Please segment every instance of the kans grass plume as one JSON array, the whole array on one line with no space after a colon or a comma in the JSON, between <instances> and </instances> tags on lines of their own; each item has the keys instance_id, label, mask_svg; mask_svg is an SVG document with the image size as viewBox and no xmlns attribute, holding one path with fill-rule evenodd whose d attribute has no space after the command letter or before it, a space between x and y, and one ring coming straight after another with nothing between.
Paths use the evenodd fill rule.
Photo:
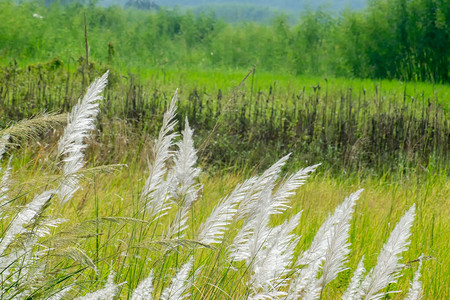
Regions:
<instances>
[{"instance_id":1,"label":"kans grass plume","mask_svg":"<svg viewBox=\"0 0 450 300\"><path fill-rule=\"evenodd\" d=\"M349 285L342 297L343 300L355 300L359 299L359 292L362 280L363 280L364 276L364 274L366 271L364 267L364 256L363 256L358 264L358 265L352 277Z\"/></svg>"},{"instance_id":2,"label":"kans grass plume","mask_svg":"<svg viewBox=\"0 0 450 300\"><path fill-rule=\"evenodd\" d=\"M140 282L133 292L131 298L131 300L150 300L152 299L153 289L153 273L151 270L149 276Z\"/></svg>"},{"instance_id":3,"label":"kans grass plume","mask_svg":"<svg viewBox=\"0 0 450 300\"><path fill-rule=\"evenodd\" d=\"M400 261L403 252L406 251L410 243L409 239L411 234L411 229L415 216L415 205L413 205L400 220L392 232L388 240L384 245L377 259L377 263L375 267L371 269L361 284L360 296L366 299L382 299L386 294L386 292L378 292L387 287L388 284L395 283L400 276L400 272L404 266Z\"/></svg>"},{"instance_id":4,"label":"kans grass plume","mask_svg":"<svg viewBox=\"0 0 450 300\"><path fill-rule=\"evenodd\" d=\"M119 288L119 284L114 283L115 272L111 271L109 275L106 283L104 287L104 288L101 289L94 292L89 293L82 297L74 298L77 300L107 300L114 299L118 292Z\"/></svg>"},{"instance_id":5,"label":"kans grass plume","mask_svg":"<svg viewBox=\"0 0 450 300\"><path fill-rule=\"evenodd\" d=\"M231 194L220 200L219 204L215 207L210 215L200 227L198 231L198 236L197 238L199 242L210 245L213 244L220 243L228 229L228 228L237 212L237 207L245 198L252 187L254 183L254 178L251 178L236 187Z\"/></svg>"},{"instance_id":6,"label":"kans grass plume","mask_svg":"<svg viewBox=\"0 0 450 300\"><path fill-rule=\"evenodd\" d=\"M49 129L59 125L63 123L67 120L67 116L64 114L46 113L42 113L28 119L24 119L4 129L0 130L0 136L3 138L0 138L0 154L1 150L2 139L4 143L6 137L6 145L14 146L20 142L35 140L39 138L41 134L49 130Z\"/></svg>"},{"instance_id":7,"label":"kans grass plume","mask_svg":"<svg viewBox=\"0 0 450 300\"><path fill-rule=\"evenodd\" d=\"M191 257L180 269L172 280L170 285L162 292L160 299L163 300L178 300L185 299L190 297L190 292L186 292L192 287L193 281L189 277L193 264L193 257Z\"/></svg>"},{"instance_id":8,"label":"kans grass plume","mask_svg":"<svg viewBox=\"0 0 450 300\"><path fill-rule=\"evenodd\" d=\"M315 299L319 297L326 284L336 277L338 273L345 269L343 266L347 259L350 245L347 241L351 217L356 201L359 199L362 189L348 196L335 210L334 214L328 217L319 229L312 242L310 248L301 254L294 265L299 266L303 266L295 276L290 285L288 299L296 299L300 297L310 299ZM323 271L320 280L317 277L321 268Z\"/></svg>"},{"instance_id":9,"label":"kans grass plume","mask_svg":"<svg viewBox=\"0 0 450 300\"><path fill-rule=\"evenodd\" d=\"M170 195L171 189L175 175L173 172L167 172L167 162L174 155L170 149L173 146L175 137L179 134L173 131L177 122L175 119L176 113L176 105L178 94L176 92L169 106L168 110L164 113L162 126L160 130L159 135L154 144L153 149L153 161L149 165L149 174L145 182L140 198L141 204L143 208L148 210L151 218L160 217L166 214L170 207Z\"/></svg>"},{"instance_id":10,"label":"kans grass plume","mask_svg":"<svg viewBox=\"0 0 450 300\"><path fill-rule=\"evenodd\" d=\"M10 224L0 243L0 262L5 251L17 235L18 236L26 231L25 226L31 223L36 216L40 213L43 208L48 202L54 193L53 189L52 191L46 191L42 193L37 196L29 203L25 207L25 208L16 215Z\"/></svg>"},{"instance_id":11,"label":"kans grass plume","mask_svg":"<svg viewBox=\"0 0 450 300\"><path fill-rule=\"evenodd\" d=\"M64 159L63 173L64 177L57 191L60 201L63 204L70 200L75 192L80 188L79 183L80 175L76 173L79 172L84 165L84 156L83 152L86 147L85 140L93 129L95 129L95 119L99 111L99 102L102 98L101 93L106 85L109 72L107 71L102 77L94 81L89 87L85 95L73 108L67 119L67 125L61 138L58 144L58 155Z\"/></svg>"},{"instance_id":12,"label":"kans grass plume","mask_svg":"<svg viewBox=\"0 0 450 300\"><path fill-rule=\"evenodd\" d=\"M174 180L172 183L173 198L177 203L179 208L167 234L168 237L176 237L180 238L184 237L183 231L188 228L187 223L189 210L194 202L197 200L201 185L196 183L201 170L194 165L197 163L197 153L194 145L193 136L193 132L186 117L185 124L185 128L183 132L183 139L177 143L178 150L175 154L174 161Z\"/></svg>"},{"instance_id":13,"label":"kans grass plume","mask_svg":"<svg viewBox=\"0 0 450 300\"><path fill-rule=\"evenodd\" d=\"M12 169L11 165L12 155L9 160L6 168L3 172L2 177L0 181L0 216L1 218L4 207L8 205L8 195L11 184L10 178ZM1 172L1 168L0 166L0 170Z\"/></svg>"},{"instance_id":14,"label":"kans grass plume","mask_svg":"<svg viewBox=\"0 0 450 300\"><path fill-rule=\"evenodd\" d=\"M421 270L423 259L423 253L419 258L419 266L417 270L414 275L413 281L405 299L406 300L418 300L422 299L422 284L420 280L421 274Z\"/></svg>"}]
</instances>

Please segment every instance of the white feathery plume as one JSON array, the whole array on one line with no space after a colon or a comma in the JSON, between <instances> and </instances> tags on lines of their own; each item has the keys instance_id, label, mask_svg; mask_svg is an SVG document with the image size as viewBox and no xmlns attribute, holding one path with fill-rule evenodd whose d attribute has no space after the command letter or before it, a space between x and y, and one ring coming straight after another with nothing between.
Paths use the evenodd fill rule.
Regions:
<instances>
[{"instance_id":1,"label":"white feathery plume","mask_svg":"<svg viewBox=\"0 0 450 300\"><path fill-rule=\"evenodd\" d=\"M131 300L150 300L152 299L153 287L153 273L151 270L149 276L139 283L139 284L132 293Z\"/></svg>"},{"instance_id":2,"label":"white feathery plume","mask_svg":"<svg viewBox=\"0 0 450 300\"><path fill-rule=\"evenodd\" d=\"M270 300L279 299L280 297L277 292L273 293L269 292L261 292L261 293L249 295L246 299L251 300Z\"/></svg>"},{"instance_id":3,"label":"white feathery plume","mask_svg":"<svg viewBox=\"0 0 450 300\"><path fill-rule=\"evenodd\" d=\"M6 151L6 147L8 143L10 136L9 134L5 134L5 135L0 136L0 160L1 160L3 156Z\"/></svg>"},{"instance_id":4,"label":"white feathery plume","mask_svg":"<svg viewBox=\"0 0 450 300\"><path fill-rule=\"evenodd\" d=\"M51 228L55 228L59 226L59 225L68 221L67 219L59 218L56 219L53 219L45 220L45 222L41 224L36 228L34 228L32 234L36 236L37 237L44 237L51 234L50 233Z\"/></svg>"},{"instance_id":5,"label":"white feathery plume","mask_svg":"<svg viewBox=\"0 0 450 300\"><path fill-rule=\"evenodd\" d=\"M172 182L174 175L164 181L164 177L166 174L166 162L173 156L169 148L173 145L173 141L177 134L178 133L173 132L176 122L175 117L176 113L177 91L172 99L172 100L168 109L164 114L163 119L163 123L158 136L153 147L153 154L154 156L153 163L149 164L150 173L145 182L141 195L140 200L144 208L150 212L150 217L154 217L162 211L167 211L167 205L169 205L169 191L171 190Z\"/></svg>"},{"instance_id":6,"label":"white feathery plume","mask_svg":"<svg viewBox=\"0 0 450 300\"><path fill-rule=\"evenodd\" d=\"M4 235L0 243L0 265L3 257L1 257L7 248L17 235L21 234L25 232L25 226L31 222L34 218L41 210L45 204L49 201L54 192L53 190L49 191L46 191L37 196L29 203L25 207L22 211L18 213L11 223L8 229Z\"/></svg>"},{"instance_id":7,"label":"white feathery plume","mask_svg":"<svg viewBox=\"0 0 450 300\"><path fill-rule=\"evenodd\" d=\"M350 249L351 243L348 242L350 227L350 223L354 209L355 204L360 195L361 191L360 191L349 196L347 201L344 201L343 213L340 219L338 220L336 225L331 228L326 253L324 257L324 263L322 268L323 272L320 282L322 289L330 282L337 277L338 274L346 269L344 266L347 260Z\"/></svg>"},{"instance_id":8,"label":"white feathery plume","mask_svg":"<svg viewBox=\"0 0 450 300\"><path fill-rule=\"evenodd\" d=\"M251 263L250 268L252 271L250 283L254 292L250 297L256 299L264 296L275 298L283 297L288 294L284 291L278 290L287 285L288 280L286 278L290 271L289 265L290 265L293 257L294 251L299 239L296 235L291 233L297 226L300 220L301 212L300 212L287 221L286 220L283 224L272 229L262 247L256 255Z\"/></svg>"},{"instance_id":9,"label":"white feathery plume","mask_svg":"<svg viewBox=\"0 0 450 300\"><path fill-rule=\"evenodd\" d=\"M319 295L321 288L319 284L319 280L317 278L317 273L319 272L322 261L318 259L308 264L298 272L291 282L288 295L287 300L291 300L298 299L301 295L301 298L307 297L311 298L311 297Z\"/></svg>"},{"instance_id":10,"label":"white feathery plume","mask_svg":"<svg viewBox=\"0 0 450 300\"><path fill-rule=\"evenodd\" d=\"M172 169L167 172L166 178L162 180L158 187L158 191L153 195L157 198L153 198L147 203L151 205L146 207L150 210L150 218L155 221L164 216L167 215L172 206L173 202L171 198L174 176L174 172Z\"/></svg>"},{"instance_id":11,"label":"white feathery plume","mask_svg":"<svg viewBox=\"0 0 450 300\"><path fill-rule=\"evenodd\" d=\"M10 254L0 257L0 284L3 285L7 284L7 282L17 282L17 277L17 273L16 269L20 269L20 266L18 266L24 259L27 254L27 249L23 248L19 248L13 252L12 250ZM11 274L12 272L16 272L16 274Z\"/></svg>"},{"instance_id":12,"label":"white feathery plume","mask_svg":"<svg viewBox=\"0 0 450 300\"><path fill-rule=\"evenodd\" d=\"M27 237L21 248L14 249L9 255L1 257L0 261L1 285L13 285L14 289L8 289L6 293L14 295L14 298L21 298L16 293L21 290L24 285L29 287L31 284L39 282L39 280L43 278L44 264L40 263L41 258L48 254L48 248L37 252L34 248L39 238L33 234L31 237ZM23 296L27 296L32 291L28 288L20 294Z\"/></svg>"},{"instance_id":13,"label":"white feathery plume","mask_svg":"<svg viewBox=\"0 0 450 300\"><path fill-rule=\"evenodd\" d=\"M246 198L245 204L240 206L239 211L242 208L245 212L240 212L240 216L250 215L236 236L230 248L230 256L231 260L238 261L244 260L248 262L252 261L263 245L271 231L268 227L269 220L271 215L280 213L290 206L286 205L288 197L294 195L294 190L303 184L309 173L315 170L318 165L303 169L291 176L274 192L275 182L282 167L290 156L288 155L281 159L265 172L260 178L256 178L253 186L258 186L259 190L255 193ZM255 188L250 191L254 192Z\"/></svg>"},{"instance_id":14,"label":"white feathery plume","mask_svg":"<svg viewBox=\"0 0 450 300\"><path fill-rule=\"evenodd\" d=\"M295 299L302 294L305 298L305 292L310 298L317 294L317 289L320 293L321 286L316 277L322 266L322 264L325 260L329 247L335 243L331 240L340 237L334 233L341 234L345 237L344 230L337 231L336 228L340 223L345 228L345 222L349 222L356 200L359 199L362 189L348 196L335 210L333 214L326 219L319 229L312 242L310 248L300 255L296 263L297 266L302 265L307 265L300 270L290 285L289 299ZM332 269L328 276L332 278L333 272L341 270L343 261L347 254L343 255L335 254L339 249L335 248L335 251L329 253L329 257L336 256L332 262ZM344 245L347 238L343 239L341 235L340 240Z\"/></svg>"},{"instance_id":15,"label":"white feathery plume","mask_svg":"<svg viewBox=\"0 0 450 300\"><path fill-rule=\"evenodd\" d=\"M8 203L7 204L8 195L10 184L9 179L11 172L12 168L11 167L11 163L12 155L8 161L8 165L6 169L3 174L2 178L0 182L0 217L1 217L3 213L3 209ZM11 135L7 134L0 137L0 162L6 150L6 146L10 136ZM0 172L2 170L1 166L0 168Z\"/></svg>"},{"instance_id":16,"label":"white feathery plume","mask_svg":"<svg viewBox=\"0 0 450 300\"><path fill-rule=\"evenodd\" d=\"M7 168L6 168L0 181L0 216L2 215L1 211L8 203L8 194L10 186L10 182L11 170L12 170L11 165L12 156L11 156L8 162ZM0 170L1 172L1 168L0 166Z\"/></svg>"},{"instance_id":17,"label":"white feathery plume","mask_svg":"<svg viewBox=\"0 0 450 300\"><path fill-rule=\"evenodd\" d=\"M304 184L310 173L314 172L315 170L320 164L315 165L311 166L301 169L287 178L277 189L273 195L273 200L270 207L271 214L279 214L283 212L291 206L287 205L289 197L293 196L298 188Z\"/></svg>"},{"instance_id":18,"label":"white feathery plume","mask_svg":"<svg viewBox=\"0 0 450 300\"><path fill-rule=\"evenodd\" d=\"M184 299L189 297L190 295L189 293L185 294L186 291L189 290L192 285L192 280L188 280L189 278L189 274L191 271L193 264L193 257L191 257L180 269L172 280L171 284L165 289L161 295L160 300L179 300Z\"/></svg>"},{"instance_id":19,"label":"white feathery plume","mask_svg":"<svg viewBox=\"0 0 450 300\"><path fill-rule=\"evenodd\" d=\"M94 81L89 87L85 95L73 108L71 112L68 116L68 123L58 144L58 155L62 157L64 162L63 173L65 177L62 182L57 192L61 202L63 204L70 200L75 192L79 189L79 175L77 173L84 165L84 159L83 150L87 147L83 140L88 137L91 130L95 129L95 119L99 111L99 101L103 98L100 95L107 83L107 79L109 71L107 71L102 77Z\"/></svg>"},{"instance_id":20,"label":"white feathery plume","mask_svg":"<svg viewBox=\"0 0 450 300\"><path fill-rule=\"evenodd\" d=\"M180 207L174 219L169 228L168 232L166 233L166 237L169 238L182 238L186 235L183 233L188 227L187 223L188 219L188 215L190 210L190 207L183 206L181 207Z\"/></svg>"},{"instance_id":21,"label":"white feathery plume","mask_svg":"<svg viewBox=\"0 0 450 300\"><path fill-rule=\"evenodd\" d=\"M301 299L306 300L315 300L320 298L320 294L322 289L320 282L320 278L319 280L315 275L311 277L306 287L303 295Z\"/></svg>"},{"instance_id":22,"label":"white feathery plume","mask_svg":"<svg viewBox=\"0 0 450 300\"><path fill-rule=\"evenodd\" d=\"M403 268L403 264L399 263L403 252L408 249L410 243L409 238L411 234L410 230L415 217L415 205L413 205L398 222L387 241L384 245L377 259L377 264L367 275L361 285L362 295L365 299L380 299L385 296L386 292L376 293L385 288L388 284L396 282L399 276L399 271Z\"/></svg>"},{"instance_id":23,"label":"white feathery plume","mask_svg":"<svg viewBox=\"0 0 450 300\"><path fill-rule=\"evenodd\" d=\"M418 300L422 299L422 284L420 280L421 276L421 270L423 259L423 253L419 258L419 266L416 272L415 272L413 281L405 299L406 300Z\"/></svg>"},{"instance_id":24,"label":"white feathery plume","mask_svg":"<svg viewBox=\"0 0 450 300\"><path fill-rule=\"evenodd\" d=\"M194 167L197 161L197 156L192 136L193 136L193 131L189 126L187 117L185 120L185 128L183 132L183 139L177 143L178 149L175 155L174 161L175 179L175 196L179 199L183 200L183 205L188 207L196 200L197 190L197 186L195 183L195 179L199 177L200 172L199 168Z\"/></svg>"},{"instance_id":25,"label":"white feathery plume","mask_svg":"<svg viewBox=\"0 0 450 300\"><path fill-rule=\"evenodd\" d=\"M255 212L252 212L252 216L248 218L234 239L229 249L229 257L231 261L241 261L245 260L249 265L256 256L262 249L263 245L267 242L271 229L268 225L270 217L270 213L267 208L270 206L272 193L272 185L268 183L265 187L258 202L258 207L255 207Z\"/></svg>"},{"instance_id":26,"label":"white feathery plume","mask_svg":"<svg viewBox=\"0 0 450 300\"><path fill-rule=\"evenodd\" d=\"M252 188L248 190L248 194L239 206L237 219L247 218L249 214L254 215L254 212L259 211L260 204L259 201L261 194L265 188L267 191L267 186L274 187L275 183L279 176L281 169L285 164L291 154L289 154L283 157L264 172L261 176L252 178L254 182Z\"/></svg>"},{"instance_id":27,"label":"white feathery plume","mask_svg":"<svg viewBox=\"0 0 450 300\"><path fill-rule=\"evenodd\" d=\"M35 278L38 278L45 265L39 264L39 260L43 257L48 254L49 248L45 247L41 250L37 251L33 249L38 243L38 239L46 236L50 234L50 227L56 227L60 224L64 222L69 221L64 219L57 219L53 220L47 220L42 224L35 224L31 230L28 230L24 233L27 234L27 238L24 243L24 247L23 258L21 258L21 276L26 278L28 282ZM43 244L38 246L43 247Z\"/></svg>"},{"instance_id":28,"label":"white feathery plume","mask_svg":"<svg viewBox=\"0 0 450 300\"><path fill-rule=\"evenodd\" d=\"M205 222L199 227L198 241L202 243L209 244L220 243L228 226L231 222L237 211L237 205L244 200L248 192L252 187L254 183L254 177L238 185L231 194L222 199L212 212Z\"/></svg>"},{"instance_id":29,"label":"white feathery plume","mask_svg":"<svg viewBox=\"0 0 450 300\"><path fill-rule=\"evenodd\" d=\"M361 283L364 277L365 270L363 260L364 260L364 256L363 256L358 264L353 276L347 289L344 293L342 297L343 300L355 300L359 299L359 296Z\"/></svg>"},{"instance_id":30,"label":"white feathery plume","mask_svg":"<svg viewBox=\"0 0 450 300\"><path fill-rule=\"evenodd\" d=\"M119 289L120 284L115 284L114 282L115 272L111 270L104 288L101 289L94 292L89 293L84 296L76 298L74 299L79 300L107 300L114 299Z\"/></svg>"},{"instance_id":31,"label":"white feathery plume","mask_svg":"<svg viewBox=\"0 0 450 300\"><path fill-rule=\"evenodd\" d=\"M277 209L282 210L281 205L274 205L274 199L272 196L274 186L280 172L290 155L288 154L275 163L260 176L251 178L247 181L252 184L240 204L238 211L237 219L248 218L234 239L232 244L229 249L229 256L231 261L241 261L245 260L248 265L254 259L266 241L270 234L271 230L268 226L270 215L275 213ZM289 188L284 188L283 192L287 193L290 192ZM278 200L283 199L283 194L279 193ZM288 184L285 186L294 186Z\"/></svg>"},{"instance_id":32,"label":"white feathery plume","mask_svg":"<svg viewBox=\"0 0 450 300\"><path fill-rule=\"evenodd\" d=\"M15 267L14 265L19 259L20 258L24 256L26 252L24 249L18 249L17 251L13 251L9 254L1 257L0 260L0 282L3 286L4 282L4 278L9 278L9 273L10 275L11 268Z\"/></svg>"},{"instance_id":33,"label":"white feathery plume","mask_svg":"<svg viewBox=\"0 0 450 300\"><path fill-rule=\"evenodd\" d=\"M31 295L32 291L28 289L26 289L18 293L16 291L19 289L15 287L13 289L12 295L13 293L13 298L10 299L29 299Z\"/></svg>"},{"instance_id":34,"label":"white feathery plume","mask_svg":"<svg viewBox=\"0 0 450 300\"><path fill-rule=\"evenodd\" d=\"M48 300L58 300L65 299L66 294L73 288L73 284L71 285L70 285L57 292L51 296L46 299Z\"/></svg>"},{"instance_id":35,"label":"white feathery plume","mask_svg":"<svg viewBox=\"0 0 450 300\"><path fill-rule=\"evenodd\" d=\"M201 185L194 183L200 173L200 169L194 167L197 161L197 157L192 136L194 131L189 126L188 120L186 117L185 124L185 128L183 134L183 140L176 144L179 148L175 155L174 162L174 169L175 177L173 182L175 186L173 187L174 193L174 198L178 200L179 208L175 217L167 234L167 236L176 236L181 237L185 235L181 233L188 228L187 221L189 210L192 204L197 200L198 190Z\"/></svg>"},{"instance_id":36,"label":"white feathery plume","mask_svg":"<svg viewBox=\"0 0 450 300\"><path fill-rule=\"evenodd\" d=\"M308 264L312 261L319 259L323 259L325 255L328 248L328 244L332 233L332 229L348 212L348 210L352 210L356 200L359 198L363 190L361 189L356 192L352 194L343 201L334 211L333 215L329 216L321 226L318 231L313 240L309 249L302 254L297 261L297 265L304 265Z\"/></svg>"},{"instance_id":37,"label":"white feathery plume","mask_svg":"<svg viewBox=\"0 0 450 300\"><path fill-rule=\"evenodd\" d=\"M272 231L268 226L271 215L281 213L290 206L286 205L288 197L294 195L294 190L303 184L309 173L315 169L318 165L303 169L291 176L283 183L279 187L274 193L273 191L278 175L289 156L289 154L281 159L265 172L261 177L256 179L254 185L259 187L258 192L246 198L246 203L240 206L239 209L243 206L244 213L240 216L250 215L236 236L230 248L230 257L232 261L240 261L245 260L248 264L260 255L260 251L264 248L264 244ZM251 202L247 201L251 198Z\"/></svg>"}]
</instances>

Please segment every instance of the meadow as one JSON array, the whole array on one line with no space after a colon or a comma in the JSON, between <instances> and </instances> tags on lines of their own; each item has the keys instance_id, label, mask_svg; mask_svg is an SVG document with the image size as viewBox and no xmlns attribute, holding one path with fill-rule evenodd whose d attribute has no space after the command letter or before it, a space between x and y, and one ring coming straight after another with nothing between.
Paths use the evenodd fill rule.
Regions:
<instances>
[{"instance_id":1,"label":"meadow","mask_svg":"<svg viewBox=\"0 0 450 300\"><path fill-rule=\"evenodd\" d=\"M286 17L278 16L269 23L227 23L208 13L196 14L174 10L145 11L72 2L62 3L0 1L0 64L0 299L450 299L449 217L450 111L448 76L448 35L446 1L374 1L362 12L345 11L338 15L321 10L305 12L295 24L288 24Z\"/></svg>"},{"instance_id":2,"label":"meadow","mask_svg":"<svg viewBox=\"0 0 450 300\"><path fill-rule=\"evenodd\" d=\"M276 162L289 151L277 147L273 156L256 158L251 151L239 154L242 161L212 155L217 140L237 138L228 123L221 124L221 110L234 114L242 110L236 97L244 97L245 87L230 89L223 102L210 100L213 111L209 112L207 103L192 97L199 87L185 94L183 84L177 102L171 101L169 92L150 87L154 98L140 85L121 85L117 74L110 74L110 83L100 103L97 94L88 92L94 100L91 107L80 104L74 109L78 93L63 97L61 93L83 87L83 74L71 75L71 84L33 84L31 72L23 70L15 74L15 90L4 91L3 106L10 116L42 111L39 105L52 109L67 106L72 112L63 134L65 115L38 115L31 119L9 123L2 132L6 152L10 159L3 159L2 208L2 288L2 298L50 298L110 299L114 297L128 299L178 299L182 297L225 299L297 298L332 299L342 296L351 282L355 282L355 295L344 294L345 299L380 297L417 299L409 289L420 262L424 298L445 298L450 294L445 283L449 280L447 203L450 190L445 156L437 154L438 159L418 168L414 166L397 170L390 160L379 161L378 167L353 169L344 163L327 164L325 156L305 162L294 153ZM189 140L192 133L184 119L191 118L191 126L201 133L206 120L219 111L211 130L219 133ZM407 112L412 116L427 118L428 101ZM267 104L260 124L269 123L275 110ZM395 113L395 105L405 105L404 99L394 95L388 106ZM316 103L323 96L312 88L311 94L303 98ZM434 116L432 124L447 124L448 119ZM125 91L133 97L115 100ZM87 107L95 112L82 114L80 107ZM382 92L375 89L367 94L371 98ZM227 136L219 134L221 125L226 127ZM375 269L368 273L358 264L363 257L365 270ZM412 156L410 163L421 161L420 156ZM76 120L76 111L87 120ZM280 100L262 101L279 105ZM323 162L312 169L301 168ZM178 138L172 134L177 131L183 132ZM359 280L352 275L359 270ZM446 151L437 147L429 151ZM229 143L221 151L229 151Z\"/></svg>"}]
</instances>

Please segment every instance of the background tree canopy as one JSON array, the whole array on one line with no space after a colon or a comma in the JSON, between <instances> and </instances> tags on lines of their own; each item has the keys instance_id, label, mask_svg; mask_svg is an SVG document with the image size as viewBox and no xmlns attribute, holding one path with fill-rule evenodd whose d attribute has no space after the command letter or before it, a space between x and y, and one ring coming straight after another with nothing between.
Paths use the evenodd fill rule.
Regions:
<instances>
[{"instance_id":1,"label":"background tree canopy","mask_svg":"<svg viewBox=\"0 0 450 300\"><path fill-rule=\"evenodd\" d=\"M84 53L84 12L87 16L93 60L107 61L120 67L167 67L247 69L257 63L259 69L272 72L369 78L397 78L407 80L426 80L434 82L448 82L450 49L449 22L450 8L446 0L372 0L364 10L345 10L338 13L320 9L298 12L295 23L286 15L275 13L267 23L247 22L227 23L211 11L195 12L161 7L151 10L125 9L118 6L100 7L93 4L85 5L79 2L70 2L64 5L53 3L45 6L39 2L24 2L20 4L9 0L0 2L0 15L3 21L0 25L0 58L5 64L13 58L23 64L57 58L64 61L71 57L75 59ZM249 5L246 9L228 10L230 17L240 13L256 20L273 12L261 10L249 10L254 7ZM36 12L45 18L32 18ZM14 10L15 18L9 17Z\"/></svg>"}]
</instances>

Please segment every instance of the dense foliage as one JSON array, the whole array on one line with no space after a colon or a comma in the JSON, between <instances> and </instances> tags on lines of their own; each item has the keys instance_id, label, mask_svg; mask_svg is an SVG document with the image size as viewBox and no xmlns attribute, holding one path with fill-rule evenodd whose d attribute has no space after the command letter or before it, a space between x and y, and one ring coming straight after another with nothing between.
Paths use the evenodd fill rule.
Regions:
<instances>
[{"instance_id":1,"label":"dense foliage","mask_svg":"<svg viewBox=\"0 0 450 300\"><path fill-rule=\"evenodd\" d=\"M393 1L377 0L371 1L366 9L358 12L346 11L337 16L320 10L304 13L296 24L291 26L285 17L279 16L269 25L254 23L227 24L210 14L183 13L177 10L141 11L116 7L104 8L72 2L65 6L54 3L48 6L34 1L17 4L13 1L8 0L0 2L0 56L4 65L14 59L23 64L46 61L55 58L67 63L84 55L84 14L86 14L91 58L127 69L132 68L154 67L241 69L257 65L259 69L281 73L327 75L379 78L397 78L409 80L427 80L435 82L449 82L449 8L446 0L397 0Z\"/></svg>"}]
</instances>

